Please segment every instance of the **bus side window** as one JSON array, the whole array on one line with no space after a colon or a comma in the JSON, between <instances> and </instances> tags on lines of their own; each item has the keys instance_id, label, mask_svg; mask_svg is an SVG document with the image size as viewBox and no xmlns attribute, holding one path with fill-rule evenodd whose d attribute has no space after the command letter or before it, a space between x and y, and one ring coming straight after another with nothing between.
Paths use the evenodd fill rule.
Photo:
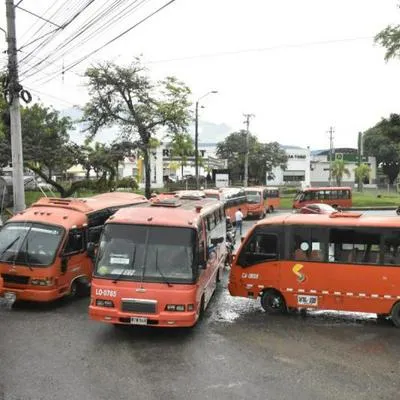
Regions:
<instances>
[{"instance_id":1,"label":"bus side window","mask_svg":"<svg viewBox=\"0 0 400 400\"><path fill-rule=\"evenodd\" d=\"M393 230L389 229L389 230L385 232L383 239L383 264L388 265L400 265L400 231Z\"/></svg>"},{"instance_id":2,"label":"bus side window","mask_svg":"<svg viewBox=\"0 0 400 400\"><path fill-rule=\"evenodd\" d=\"M205 240L203 227L203 223L201 220L200 223L198 227L198 260L199 264L203 263L206 259L205 250Z\"/></svg>"},{"instance_id":3,"label":"bus side window","mask_svg":"<svg viewBox=\"0 0 400 400\"><path fill-rule=\"evenodd\" d=\"M327 240L326 228L312 228L297 226L293 226L293 240L291 249L291 259L303 261L307 260L310 261L324 261L326 257L326 252L327 248L326 244Z\"/></svg>"},{"instance_id":4,"label":"bus side window","mask_svg":"<svg viewBox=\"0 0 400 400\"><path fill-rule=\"evenodd\" d=\"M270 233L254 232L252 236L241 253L238 260L238 265L244 266L248 266L260 263L267 261L278 260L279 258L278 241L278 237L275 233Z\"/></svg>"},{"instance_id":5,"label":"bus side window","mask_svg":"<svg viewBox=\"0 0 400 400\"><path fill-rule=\"evenodd\" d=\"M85 240L84 241L85 236L83 230L81 229L75 229L70 231L68 237L67 242L64 249L64 255L68 255L78 253L83 251L84 250Z\"/></svg>"}]
</instances>

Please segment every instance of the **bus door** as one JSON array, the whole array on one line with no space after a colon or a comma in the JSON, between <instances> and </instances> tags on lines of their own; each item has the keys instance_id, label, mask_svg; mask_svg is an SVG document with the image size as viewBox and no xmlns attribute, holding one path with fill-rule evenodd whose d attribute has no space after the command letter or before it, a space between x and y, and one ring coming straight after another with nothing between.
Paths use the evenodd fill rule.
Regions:
<instances>
[{"instance_id":1,"label":"bus door","mask_svg":"<svg viewBox=\"0 0 400 400\"><path fill-rule=\"evenodd\" d=\"M327 259L329 254L328 243L329 228L323 227L300 226L293 226L287 228L288 241L288 257L286 262L281 264L280 284L281 292L285 296L288 307L312 307L319 308L331 300L332 282L334 271L329 265Z\"/></svg>"},{"instance_id":2,"label":"bus door","mask_svg":"<svg viewBox=\"0 0 400 400\"><path fill-rule=\"evenodd\" d=\"M90 278L92 273L88 273L92 266L92 260L87 256L85 246L86 248L85 231L82 227L78 229L72 229L69 231L66 243L62 252L60 267L61 274L59 280L59 285L62 289L63 293L67 292L70 289L71 283L76 277L84 276ZM89 263L91 267L87 267Z\"/></svg>"},{"instance_id":3,"label":"bus door","mask_svg":"<svg viewBox=\"0 0 400 400\"><path fill-rule=\"evenodd\" d=\"M278 288L280 277L280 259L283 258L284 250L283 227L269 225L257 227L247 239L246 243L241 251L236 263L241 269L236 277L236 283L247 292L247 297L252 297L256 298L261 291L265 288Z\"/></svg>"}]
</instances>

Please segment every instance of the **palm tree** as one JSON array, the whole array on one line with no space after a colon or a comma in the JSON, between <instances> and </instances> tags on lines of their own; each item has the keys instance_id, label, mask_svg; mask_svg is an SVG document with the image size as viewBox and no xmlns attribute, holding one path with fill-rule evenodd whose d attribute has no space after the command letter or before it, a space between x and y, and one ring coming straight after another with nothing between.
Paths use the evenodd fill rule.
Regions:
<instances>
[{"instance_id":1,"label":"palm tree","mask_svg":"<svg viewBox=\"0 0 400 400\"><path fill-rule=\"evenodd\" d=\"M333 162L331 171L332 175L336 180L337 186L341 186L342 180L344 175L350 177L350 172L348 168L346 166L344 161L338 159Z\"/></svg>"},{"instance_id":2,"label":"palm tree","mask_svg":"<svg viewBox=\"0 0 400 400\"><path fill-rule=\"evenodd\" d=\"M365 164L360 164L359 166L354 169L355 176L358 183L358 191L361 192L363 191L363 184L364 180L369 178L371 171L371 170L370 166L364 163Z\"/></svg>"}]
</instances>

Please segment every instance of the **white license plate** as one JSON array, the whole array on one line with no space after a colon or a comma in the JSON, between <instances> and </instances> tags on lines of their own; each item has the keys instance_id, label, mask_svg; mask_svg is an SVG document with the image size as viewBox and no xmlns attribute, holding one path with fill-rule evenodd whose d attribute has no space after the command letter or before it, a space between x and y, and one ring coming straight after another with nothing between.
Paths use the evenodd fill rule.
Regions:
<instances>
[{"instance_id":1,"label":"white license plate","mask_svg":"<svg viewBox=\"0 0 400 400\"><path fill-rule=\"evenodd\" d=\"M147 318L141 317L131 317L130 322L131 324L138 325L147 325Z\"/></svg>"},{"instance_id":2,"label":"white license plate","mask_svg":"<svg viewBox=\"0 0 400 400\"><path fill-rule=\"evenodd\" d=\"M317 306L318 304L318 298L317 296L303 295L299 295L297 296L298 300L298 305L311 306Z\"/></svg>"},{"instance_id":3,"label":"white license plate","mask_svg":"<svg viewBox=\"0 0 400 400\"><path fill-rule=\"evenodd\" d=\"M12 302L13 304L16 300L16 294L12 292L5 292L4 295L4 297L7 302Z\"/></svg>"}]
</instances>

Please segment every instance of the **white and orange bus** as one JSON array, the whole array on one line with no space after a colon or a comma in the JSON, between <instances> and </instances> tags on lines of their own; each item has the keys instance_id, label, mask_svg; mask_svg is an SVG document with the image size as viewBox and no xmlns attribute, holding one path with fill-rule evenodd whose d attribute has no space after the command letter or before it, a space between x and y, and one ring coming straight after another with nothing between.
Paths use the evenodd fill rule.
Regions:
<instances>
[{"instance_id":1,"label":"white and orange bus","mask_svg":"<svg viewBox=\"0 0 400 400\"><path fill-rule=\"evenodd\" d=\"M80 295L87 294L91 279L93 263L92 259L88 257L86 250L89 242L93 247L98 242L104 222L118 209L148 202L144 196L128 193L113 192L82 199L42 198L30 207L9 219L0 232L0 271L4 284L4 297L12 302L16 300L27 300L41 302L48 302L67 295Z\"/></svg>"},{"instance_id":2,"label":"white and orange bus","mask_svg":"<svg viewBox=\"0 0 400 400\"><path fill-rule=\"evenodd\" d=\"M280 204L279 189L275 187L249 187L245 188L245 190L247 201L247 210L248 216L254 216L262 218L268 213L272 212L279 207Z\"/></svg>"},{"instance_id":3,"label":"white and orange bus","mask_svg":"<svg viewBox=\"0 0 400 400\"><path fill-rule=\"evenodd\" d=\"M187 200L183 197L179 198L161 196L149 204L119 211L106 222L96 259L91 295L89 314L93 320L114 324L143 325L158 327L189 327L194 326L203 313L209 302L223 271L226 257L226 225L223 204L217 200L200 198L196 200Z\"/></svg>"},{"instance_id":4,"label":"white and orange bus","mask_svg":"<svg viewBox=\"0 0 400 400\"><path fill-rule=\"evenodd\" d=\"M235 223L235 215L236 211L240 208L244 218L246 218L248 213L246 194L243 188L223 188L219 189L204 189L205 197L218 199L224 203L225 215L231 219L232 223Z\"/></svg>"},{"instance_id":5,"label":"white and orange bus","mask_svg":"<svg viewBox=\"0 0 400 400\"><path fill-rule=\"evenodd\" d=\"M247 235L236 256L231 269L228 288L231 295L252 298L261 298L261 305L267 313L284 312L289 309L314 309L375 313L379 316L390 316L395 326L400 327L400 229L398 217L369 217L354 213L335 213L330 215L311 215L297 214L273 217L259 221Z\"/></svg>"},{"instance_id":6,"label":"white and orange bus","mask_svg":"<svg viewBox=\"0 0 400 400\"><path fill-rule=\"evenodd\" d=\"M350 208L352 205L352 187L311 187L302 190L297 193L293 201L293 209L297 209L305 206L309 204L318 203L323 203L328 204L336 208Z\"/></svg>"}]
</instances>

